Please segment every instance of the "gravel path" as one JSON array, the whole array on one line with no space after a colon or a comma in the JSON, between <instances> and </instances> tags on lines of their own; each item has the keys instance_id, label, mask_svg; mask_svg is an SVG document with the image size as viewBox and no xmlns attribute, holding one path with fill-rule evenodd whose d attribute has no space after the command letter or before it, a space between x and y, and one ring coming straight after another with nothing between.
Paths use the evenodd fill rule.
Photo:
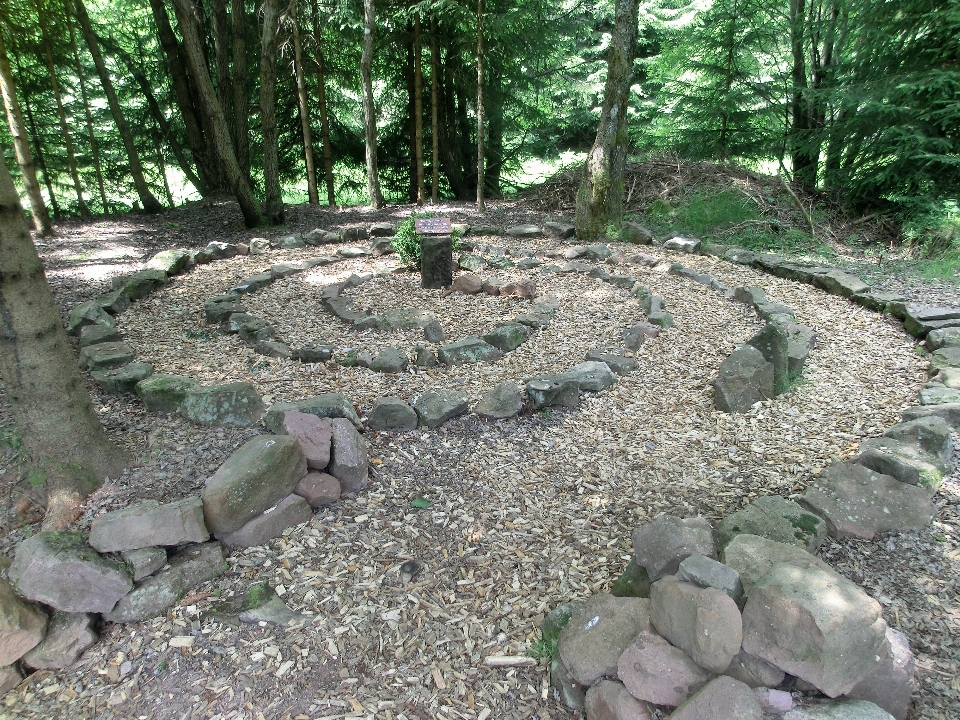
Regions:
<instances>
[{"instance_id":1,"label":"gravel path","mask_svg":"<svg viewBox=\"0 0 960 720\"><path fill-rule=\"evenodd\" d=\"M313 521L264 546L230 554L228 571L152 622L104 626L102 641L64 672L37 672L0 701L0 717L63 718L442 718L570 718L553 696L544 667L488 668L486 657L528 653L543 615L560 603L608 588L630 560L632 529L661 512L705 516L714 522L760 495L798 496L822 467L855 453L859 442L896 422L925 379L925 362L898 323L817 290L710 258L657 253L731 285L758 285L820 335L801 381L787 393L740 416L713 410L711 382L722 359L760 326L748 309L688 280L637 265L622 267L666 300L677 324L637 352L640 369L572 409L546 411L492 424L467 415L432 431L369 434L373 472L369 491L318 512ZM532 278L560 304L555 322L497 363L385 376L362 369L267 360L202 323L201 301L270 263L307 258L313 250L218 262L182 276L120 317L119 330L157 371L188 374L207 381L251 380L272 403L334 389L346 393L364 414L379 395L408 398L428 387L457 388L476 401L493 383L566 369L596 347L618 344L620 330L640 315L628 292L582 275L509 270L495 273L508 279ZM954 472L934 499L939 515L929 529L875 539L825 543L819 554L882 602L886 621L907 633L918 659L920 687L911 718L960 718L958 570L960 566L960 479ZM130 450L139 462L90 498L81 526L98 513L147 496L170 501L196 492L231 452L262 429L201 429L174 417L148 416L134 398L102 395L91 385L95 406L112 437ZM247 238L250 233L222 224L226 209L167 212L162 218L71 228L44 252L52 285L64 304L105 291L110 277L165 246ZM282 339L372 350L423 343L417 333L353 333L319 308L319 287L350 273L389 268L393 259L347 261L279 281L245 301L253 313L274 322ZM406 304L433 311L453 341L524 311L521 299L451 296L420 290L415 275L387 275L349 291L359 305L378 310ZM233 625L210 613L213 604L266 579L305 620L301 627ZM287 231L398 217L296 208ZM505 206L493 218L501 224L544 220L519 206ZM422 570L405 585L398 570L410 559ZM546 248L550 243L498 239L499 246ZM469 220L469 208L448 207L455 220ZM192 647L171 647L170 639L193 636ZM415 497L431 501L424 511L410 506ZM7 460L0 463L4 479L15 475ZM7 552L23 529L6 534ZM10 422L0 395L0 425Z\"/></svg>"}]
</instances>

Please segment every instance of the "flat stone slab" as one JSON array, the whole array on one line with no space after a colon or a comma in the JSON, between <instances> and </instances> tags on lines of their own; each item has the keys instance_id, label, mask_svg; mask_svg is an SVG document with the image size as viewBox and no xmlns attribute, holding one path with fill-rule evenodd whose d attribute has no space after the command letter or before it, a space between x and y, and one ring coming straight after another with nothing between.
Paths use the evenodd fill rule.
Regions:
<instances>
[{"instance_id":1,"label":"flat stone slab","mask_svg":"<svg viewBox=\"0 0 960 720\"><path fill-rule=\"evenodd\" d=\"M94 645L99 638L95 628L96 616L85 613L66 613L58 611L51 616L44 640L23 657L23 662L30 667L38 669L62 669L74 663L84 651Z\"/></svg>"},{"instance_id":2,"label":"flat stone slab","mask_svg":"<svg viewBox=\"0 0 960 720\"><path fill-rule=\"evenodd\" d=\"M718 547L722 550L737 534L747 534L761 536L780 543L794 544L810 552L814 552L818 548L826 534L825 522L819 517L795 502L778 496L767 496L758 499L736 512L723 518L716 529L715 536Z\"/></svg>"},{"instance_id":3,"label":"flat stone slab","mask_svg":"<svg viewBox=\"0 0 960 720\"><path fill-rule=\"evenodd\" d=\"M121 367L107 370L96 370L91 372L91 376L104 391L110 393L134 393L138 383L152 375L154 371L152 364L139 362L131 362Z\"/></svg>"},{"instance_id":4,"label":"flat stone slab","mask_svg":"<svg viewBox=\"0 0 960 720\"><path fill-rule=\"evenodd\" d=\"M292 403L278 403L271 406L264 417L264 423L271 432L277 433L281 428L284 415L287 411L294 411L311 414L321 418L347 418L358 430L362 430L363 426L354 406L344 394L334 392L303 399Z\"/></svg>"},{"instance_id":5,"label":"flat stone slab","mask_svg":"<svg viewBox=\"0 0 960 720\"><path fill-rule=\"evenodd\" d=\"M188 389L179 408L181 414L187 419L200 425L221 426L249 427L258 422L264 410L264 405L255 387L249 382L236 382L221 385L209 386L194 386Z\"/></svg>"},{"instance_id":6,"label":"flat stone slab","mask_svg":"<svg viewBox=\"0 0 960 720\"><path fill-rule=\"evenodd\" d=\"M616 374L622 376L634 371L640 366L636 359L612 352L601 350L592 350L587 352L586 359L590 361L596 361L604 363Z\"/></svg>"},{"instance_id":7,"label":"flat stone slab","mask_svg":"<svg viewBox=\"0 0 960 720\"><path fill-rule=\"evenodd\" d=\"M438 353L439 362L449 366L481 362L493 362L503 357L504 352L478 337L472 336L440 347Z\"/></svg>"},{"instance_id":8,"label":"flat stone slab","mask_svg":"<svg viewBox=\"0 0 960 720\"><path fill-rule=\"evenodd\" d=\"M438 390L428 390L416 397L411 404L420 419L422 425L431 429L438 427L449 419L463 414L468 411L468 401L466 395L457 391L442 389Z\"/></svg>"},{"instance_id":9,"label":"flat stone slab","mask_svg":"<svg viewBox=\"0 0 960 720\"><path fill-rule=\"evenodd\" d=\"M136 393L144 403L148 412L157 413L177 412L190 391L200 384L195 379L184 376L171 374L154 374L138 382L135 388Z\"/></svg>"},{"instance_id":10,"label":"flat stone slab","mask_svg":"<svg viewBox=\"0 0 960 720\"><path fill-rule=\"evenodd\" d=\"M290 494L307 473L307 463L296 438L289 436L273 436L266 435L253 438L232 454L206 483L202 493L202 497L207 528L217 534L233 532Z\"/></svg>"},{"instance_id":11,"label":"flat stone slab","mask_svg":"<svg viewBox=\"0 0 960 720\"><path fill-rule=\"evenodd\" d=\"M79 359L79 364L82 369L96 371L118 368L131 362L135 355L134 349L127 343L123 341L115 341L86 346L80 350Z\"/></svg>"},{"instance_id":12,"label":"flat stone slab","mask_svg":"<svg viewBox=\"0 0 960 720\"><path fill-rule=\"evenodd\" d=\"M188 592L198 585L221 575L226 567L222 543L216 541L188 547L176 554L162 571L146 579L120 601L111 612L104 614L104 619L111 622L124 623L146 620L163 614Z\"/></svg>"},{"instance_id":13,"label":"flat stone slab","mask_svg":"<svg viewBox=\"0 0 960 720\"><path fill-rule=\"evenodd\" d=\"M739 601L743 595L743 586L736 570L713 559L698 553L688 557L680 563L678 570L678 578L703 588L713 588L719 590L735 601Z\"/></svg>"},{"instance_id":14,"label":"flat stone slab","mask_svg":"<svg viewBox=\"0 0 960 720\"><path fill-rule=\"evenodd\" d=\"M474 410L476 414L482 417L495 420L508 418L516 416L523 408L523 397L520 389L513 381L507 381L498 384L485 393Z\"/></svg>"},{"instance_id":15,"label":"flat stone slab","mask_svg":"<svg viewBox=\"0 0 960 720\"><path fill-rule=\"evenodd\" d=\"M801 497L800 503L826 520L829 536L839 539L849 537L872 539L878 532L923 528L932 521L934 510L925 489L902 483L890 476L880 474L860 465L844 463L835 463L824 470L821 476Z\"/></svg>"},{"instance_id":16,"label":"flat stone slab","mask_svg":"<svg viewBox=\"0 0 960 720\"><path fill-rule=\"evenodd\" d=\"M693 554L701 554L711 558L716 558L712 527L706 518L696 517L683 519L667 514L662 514L639 528L633 534L634 552L637 565L646 569L651 581L655 581L664 576L676 573L681 562Z\"/></svg>"},{"instance_id":17,"label":"flat stone slab","mask_svg":"<svg viewBox=\"0 0 960 720\"><path fill-rule=\"evenodd\" d=\"M93 519L88 543L101 553L125 551L158 546L174 546L191 543L202 543L210 538L204 522L203 506L199 497L194 496L178 501L162 505L155 500L146 500L124 509L103 514Z\"/></svg>"},{"instance_id":18,"label":"flat stone slab","mask_svg":"<svg viewBox=\"0 0 960 720\"><path fill-rule=\"evenodd\" d=\"M816 700L787 712L782 716L782 720L892 720L893 716L873 703L864 700L850 699L840 699L836 700Z\"/></svg>"},{"instance_id":19,"label":"flat stone slab","mask_svg":"<svg viewBox=\"0 0 960 720\"><path fill-rule=\"evenodd\" d=\"M130 571L126 564L103 557L90 547L81 533L41 532L21 542L17 547L15 558L7 573L19 594L26 598L66 612L82 612L107 613L134 587Z\"/></svg>"},{"instance_id":20,"label":"flat stone slab","mask_svg":"<svg viewBox=\"0 0 960 720\"><path fill-rule=\"evenodd\" d=\"M927 452L912 442L889 437L867 438L861 444L857 455L852 461L878 473L891 476L903 483L923 487L931 497L939 488L945 476L952 472L952 463L942 460L940 456Z\"/></svg>"},{"instance_id":21,"label":"flat stone slab","mask_svg":"<svg viewBox=\"0 0 960 720\"><path fill-rule=\"evenodd\" d=\"M814 555L793 544L785 544L754 535L736 535L724 549L722 557L724 564L735 569L739 574L745 593L748 597L754 585L777 563L787 563L803 568L813 565L826 572L834 572L831 567Z\"/></svg>"},{"instance_id":22,"label":"flat stone slab","mask_svg":"<svg viewBox=\"0 0 960 720\"><path fill-rule=\"evenodd\" d=\"M288 528L310 521L313 516L311 507L305 498L298 494L290 494L274 507L255 517L235 531L218 535L218 539L229 547L252 547L261 545L273 538L279 537Z\"/></svg>"}]
</instances>

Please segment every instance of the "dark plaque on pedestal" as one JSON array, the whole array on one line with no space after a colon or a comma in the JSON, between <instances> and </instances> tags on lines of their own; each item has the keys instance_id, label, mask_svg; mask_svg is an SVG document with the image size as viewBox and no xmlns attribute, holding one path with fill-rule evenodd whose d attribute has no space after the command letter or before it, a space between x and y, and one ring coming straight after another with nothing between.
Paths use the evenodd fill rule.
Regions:
<instances>
[{"instance_id":1,"label":"dark plaque on pedestal","mask_svg":"<svg viewBox=\"0 0 960 720\"><path fill-rule=\"evenodd\" d=\"M450 235L452 231L451 220L448 218L421 218L415 220L415 231L417 235Z\"/></svg>"},{"instance_id":2,"label":"dark plaque on pedestal","mask_svg":"<svg viewBox=\"0 0 960 720\"><path fill-rule=\"evenodd\" d=\"M453 265L452 254L452 239L450 235L423 235L419 237L421 252L421 279L423 288L436 289L445 288L451 285Z\"/></svg>"}]
</instances>

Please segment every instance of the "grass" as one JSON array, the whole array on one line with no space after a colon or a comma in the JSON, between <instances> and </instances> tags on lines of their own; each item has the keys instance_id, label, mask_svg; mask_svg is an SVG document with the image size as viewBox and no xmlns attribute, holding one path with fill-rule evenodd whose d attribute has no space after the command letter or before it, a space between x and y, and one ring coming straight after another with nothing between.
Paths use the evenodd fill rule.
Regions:
<instances>
[{"instance_id":1,"label":"grass","mask_svg":"<svg viewBox=\"0 0 960 720\"><path fill-rule=\"evenodd\" d=\"M530 656L535 658L540 662L544 664L549 664L557 657L558 647L558 638L542 638L530 644L528 652Z\"/></svg>"}]
</instances>

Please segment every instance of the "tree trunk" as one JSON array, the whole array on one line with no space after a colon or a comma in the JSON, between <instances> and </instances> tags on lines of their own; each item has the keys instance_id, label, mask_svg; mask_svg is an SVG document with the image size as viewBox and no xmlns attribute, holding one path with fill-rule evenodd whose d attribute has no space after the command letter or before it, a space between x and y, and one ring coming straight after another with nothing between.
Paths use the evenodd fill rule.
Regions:
<instances>
[{"instance_id":1,"label":"tree trunk","mask_svg":"<svg viewBox=\"0 0 960 720\"><path fill-rule=\"evenodd\" d=\"M35 0L35 5L38 15L44 49L53 91L57 107L60 127L67 155L67 161L77 198L79 214L83 217L89 217L91 213L84 199L82 185L79 175L72 139L63 104L59 83L53 58L48 29L45 9L38 0Z\"/></svg>"},{"instance_id":2,"label":"tree trunk","mask_svg":"<svg viewBox=\"0 0 960 720\"><path fill-rule=\"evenodd\" d=\"M30 238L17 195L5 164L0 163L0 372L15 423L21 433L25 454L37 477L44 478L47 497L47 514L43 529L63 529L75 516L80 502L108 476L118 477L127 461L122 450L110 442L93 409L40 260Z\"/></svg>"},{"instance_id":3,"label":"tree trunk","mask_svg":"<svg viewBox=\"0 0 960 720\"><path fill-rule=\"evenodd\" d=\"M248 72L246 49L246 31L247 19L245 11L244 0L231 0L231 19L233 74L233 112L231 116L230 131L240 168L246 178L250 178L249 100L247 92Z\"/></svg>"},{"instance_id":4,"label":"tree trunk","mask_svg":"<svg viewBox=\"0 0 960 720\"><path fill-rule=\"evenodd\" d=\"M312 1L312 15L315 49L315 59L317 70L318 99L321 121L321 138L323 146L324 172L328 205L332 207L336 205L332 165L332 149L330 145L330 137L325 88L325 73L322 38L320 28L318 4L317 0Z\"/></svg>"},{"instance_id":5,"label":"tree trunk","mask_svg":"<svg viewBox=\"0 0 960 720\"><path fill-rule=\"evenodd\" d=\"M42 176L47 189L53 211L54 218L59 220L62 216L61 211L53 188L51 176L46 163L37 122L33 113L29 94L24 88L23 95L23 106L29 127L29 135L33 144L33 152L36 159L36 165ZM15 58L17 65L18 76L24 77L24 73L19 58Z\"/></svg>"},{"instance_id":6,"label":"tree trunk","mask_svg":"<svg viewBox=\"0 0 960 720\"><path fill-rule=\"evenodd\" d=\"M265 189L265 210L266 221L271 225L282 225L284 221L281 187L279 177L279 160L275 106L276 65L278 22L278 0L263 0L263 23L261 43L260 76L260 109L263 144L263 166Z\"/></svg>"},{"instance_id":7,"label":"tree trunk","mask_svg":"<svg viewBox=\"0 0 960 720\"><path fill-rule=\"evenodd\" d=\"M485 191L488 196L496 197L501 194L501 175L503 164L504 107L503 98L504 98L501 71L488 65L487 71L486 96L487 140L485 150Z\"/></svg>"},{"instance_id":8,"label":"tree trunk","mask_svg":"<svg viewBox=\"0 0 960 720\"><path fill-rule=\"evenodd\" d=\"M407 114L406 121L408 146L407 199L410 204L417 204L416 134L415 107L415 86L414 57L412 37L412 24L408 23L406 30L412 41L405 46L406 54L406 65L404 75L407 93Z\"/></svg>"},{"instance_id":9,"label":"tree trunk","mask_svg":"<svg viewBox=\"0 0 960 720\"><path fill-rule=\"evenodd\" d=\"M175 202L170 187L167 175L162 146L163 133L158 125L154 134L155 147L158 167L167 200L170 207L175 207Z\"/></svg>"},{"instance_id":10,"label":"tree trunk","mask_svg":"<svg viewBox=\"0 0 960 720\"><path fill-rule=\"evenodd\" d=\"M431 16L430 25L431 72L431 124L432 160L431 203L438 204L439 168L438 110L439 102L439 74L438 47L436 39L436 22Z\"/></svg>"},{"instance_id":11,"label":"tree trunk","mask_svg":"<svg viewBox=\"0 0 960 720\"><path fill-rule=\"evenodd\" d=\"M363 106L365 137L365 148L367 172L367 185L371 207L375 209L383 208L384 204L378 177L377 162L377 122L372 83L372 63L374 47L374 35L376 24L376 14L374 0L363 0L364 12L364 36L361 60L361 78L363 94Z\"/></svg>"},{"instance_id":12,"label":"tree trunk","mask_svg":"<svg viewBox=\"0 0 960 720\"><path fill-rule=\"evenodd\" d=\"M484 150L484 83L483 60L483 29L482 25L483 13L483 0L478 0L477 13L478 36L477 45L477 105L476 109L477 123L477 208L479 212L485 212L484 187L484 165L485 161Z\"/></svg>"},{"instance_id":13,"label":"tree trunk","mask_svg":"<svg viewBox=\"0 0 960 720\"><path fill-rule=\"evenodd\" d=\"M309 204L315 205L319 204L313 149L308 99L302 61L302 55L297 10L297 0L293 0L290 6L290 12L294 50L294 64L303 141L306 172L307 176Z\"/></svg>"},{"instance_id":14,"label":"tree trunk","mask_svg":"<svg viewBox=\"0 0 960 720\"><path fill-rule=\"evenodd\" d=\"M811 190L815 187L818 169L819 147L813 148L813 141L810 136L811 120L805 96L807 87L804 41L805 0L790 0L790 35L792 58L792 75L793 89L791 107L792 113L792 126L789 133L790 137L791 156L794 180L804 189Z\"/></svg>"},{"instance_id":15,"label":"tree trunk","mask_svg":"<svg viewBox=\"0 0 960 720\"><path fill-rule=\"evenodd\" d=\"M53 235L53 228L42 197L25 126L23 114L18 101L12 72L1 31L0 34L0 83L9 127L14 143L15 152L30 202L35 229L42 236Z\"/></svg>"},{"instance_id":16,"label":"tree trunk","mask_svg":"<svg viewBox=\"0 0 960 720\"><path fill-rule=\"evenodd\" d=\"M595 242L604 236L607 226L621 227L623 211L623 174L628 144L626 115L631 83L639 0L616 0L615 22L608 52L608 72L597 136L586 160L584 177L577 194L575 222L578 240L582 242Z\"/></svg>"},{"instance_id":17,"label":"tree trunk","mask_svg":"<svg viewBox=\"0 0 960 720\"><path fill-rule=\"evenodd\" d=\"M226 0L209 0L211 12L215 63L217 79L217 97L227 117L232 117L232 98L230 68L230 55L232 36L228 28L228 19L226 5Z\"/></svg>"},{"instance_id":18,"label":"tree trunk","mask_svg":"<svg viewBox=\"0 0 960 720\"><path fill-rule=\"evenodd\" d=\"M414 17L414 41L413 45L414 59L414 108L415 128L414 133L415 145L414 150L416 170L417 192L416 203L421 207L425 202L425 188L423 150L423 104L422 100L423 90L421 32L421 22L419 12Z\"/></svg>"},{"instance_id":19,"label":"tree trunk","mask_svg":"<svg viewBox=\"0 0 960 720\"><path fill-rule=\"evenodd\" d=\"M197 187L202 196L207 196L221 187L224 179L204 136L202 125L181 47L174 34L163 0L150 0L159 40L168 64L175 101L185 128L187 141L194 159L200 182Z\"/></svg>"},{"instance_id":20,"label":"tree trunk","mask_svg":"<svg viewBox=\"0 0 960 720\"><path fill-rule=\"evenodd\" d=\"M443 169L454 195L459 200L469 200L468 188L464 176L461 146L456 129L457 116L455 102L454 82L449 50L441 63L440 114L439 130Z\"/></svg>"},{"instance_id":21,"label":"tree trunk","mask_svg":"<svg viewBox=\"0 0 960 720\"><path fill-rule=\"evenodd\" d=\"M459 146L458 154L461 164L461 171L464 178L465 194L461 199L468 200L475 195L475 183L476 177L475 158L472 130L468 114L467 94L462 81L468 68L463 67L458 55L454 55L453 61L456 65L453 71L452 82L456 100L455 116L456 120L456 132L453 139Z\"/></svg>"},{"instance_id":22,"label":"tree trunk","mask_svg":"<svg viewBox=\"0 0 960 720\"><path fill-rule=\"evenodd\" d=\"M133 137L125 119L111 79L107 69L94 31L82 0L74 0L77 18L83 35L93 58L107 101L121 137L130 166L130 173L143 208L148 214L162 211L163 207L150 190L145 179L140 159Z\"/></svg>"},{"instance_id":23,"label":"tree trunk","mask_svg":"<svg viewBox=\"0 0 960 720\"><path fill-rule=\"evenodd\" d=\"M216 96L204 59L203 48L194 14L193 0L174 0L177 17L184 43L184 48L200 106L208 120L207 124L211 130L212 145L220 167L237 199L247 227L255 227L261 223L260 211L247 178L240 168L230 136L226 119Z\"/></svg>"},{"instance_id":24,"label":"tree trunk","mask_svg":"<svg viewBox=\"0 0 960 720\"><path fill-rule=\"evenodd\" d=\"M69 11L67 11L67 22L70 35L71 51L73 56L81 93L81 97L84 108L86 124L99 192L104 214L110 213L106 194L102 166L99 151L99 146L94 132L92 115L90 109L82 65L80 60L72 21L69 16Z\"/></svg>"}]
</instances>

